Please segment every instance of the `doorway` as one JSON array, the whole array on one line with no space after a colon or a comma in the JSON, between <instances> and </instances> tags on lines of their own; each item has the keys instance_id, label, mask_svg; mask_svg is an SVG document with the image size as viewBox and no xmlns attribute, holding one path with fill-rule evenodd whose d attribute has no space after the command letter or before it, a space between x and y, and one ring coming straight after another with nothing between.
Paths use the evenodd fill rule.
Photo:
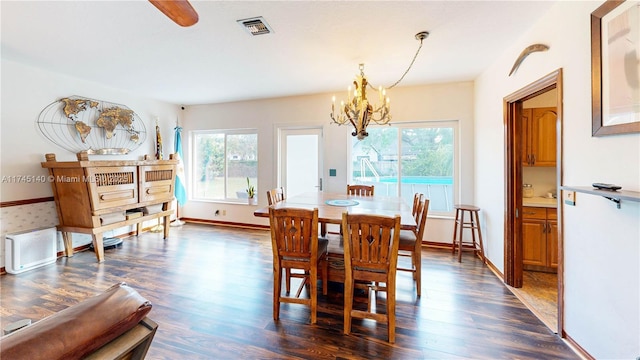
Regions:
<instances>
[{"instance_id":1,"label":"doorway","mask_svg":"<svg viewBox=\"0 0 640 360\"><path fill-rule=\"evenodd\" d=\"M287 197L293 196L307 192L322 191L322 128L316 127L310 127L308 128L280 128L278 132L279 136L279 148L278 161L279 169L277 183L284 187Z\"/></svg>"},{"instance_id":2,"label":"doorway","mask_svg":"<svg viewBox=\"0 0 640 360\"><path fill-rule=\"evenodd\" d=\"M520 292L523 287L526 275L531 275L525 271L525 235L523 225L523 209L524 181L523 168L532 166L532 159L527 156L525 136L527 132L527 124L525 120L527 112L524 105L526 102L550 91L555 90L555 120L551 125L551 131L555 130L556 145L555 150L555 180L552 185L556 190L561 186L562 178L562 70L559 69L504 98L505 120L505 211L505 268L504 277L505 283ZM555 302L557 323L552 325L552 330L560 333L562 328L562 301L563 296L562 263L562 212L556 199L557 215L554 208L553 216L558 218L548 221L545 217L543 223L546 244L553 244L541 250L557 259L557 276L556 285L557 293ZM537 311L534 307L532 311L537 315L547 324ZM527 250L526 257L529 263L531 252ZM550 215L551 211L543 209L545 216ZM527 232L532 229L527 221ZM533 307L532 303L525 302L526 306ZM532 281L530 276L526 276L527 281ZM543 193L552 192L544 188Z\"/></svg>"}]
</instances>

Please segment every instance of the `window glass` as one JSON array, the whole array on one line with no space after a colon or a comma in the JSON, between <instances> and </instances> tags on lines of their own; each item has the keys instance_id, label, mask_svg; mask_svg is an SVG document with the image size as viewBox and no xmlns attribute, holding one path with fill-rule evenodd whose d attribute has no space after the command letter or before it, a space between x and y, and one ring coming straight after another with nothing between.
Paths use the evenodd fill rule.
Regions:
<instances>
[{"instance_id":1,"label":"window glass","mask_svg":"<svg viewBox=\"0 0 640 360\"><path fill-rule=\"evenodd\" d=\"M247 198L247 177L256 190L257 195L257 171L258 167L257 146L257 135L255 131L226 130L224 131L198 131L193 133L193 195L193 199L235 201Z\"/></svg>"},{"instance_id":2,"label":"window glass","mask_svg":"<svg viewBox=\"0 0 640 360\"><path fill-rule=\"evenodd\" d=\"M412 204L414 193L423 193L430 201L429 214L451 214L453 210L455 181L454 171L455 167L455 143L456 137L455 122L408 124L401 127L390 126L382 127L371 127L367 129L369 136L360 142L352 136L351 166L352 170L351 183L374 185L376 195L402 196L407 204Z\"/></svg>"}]
</instances>

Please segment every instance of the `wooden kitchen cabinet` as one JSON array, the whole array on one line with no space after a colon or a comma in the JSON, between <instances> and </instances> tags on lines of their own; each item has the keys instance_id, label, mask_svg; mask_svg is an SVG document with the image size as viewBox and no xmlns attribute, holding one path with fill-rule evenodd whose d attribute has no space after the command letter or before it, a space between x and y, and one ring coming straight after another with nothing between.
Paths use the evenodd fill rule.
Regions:
<instances>
[{"instance_id":1,"label":"wooden kitchen cabinet","mask_svg":"<svg viewBox=\"0 0 640 360\"><path fill-rule=\"evenodd\" d=\"M555 208L530 207L523 207L522 235L523 251L523 266L525 270L530 270L550 272L557 272L558 254L557 219L557 212Z\"/></svg>"},{"instance_id":2,"label":"wooden kitchen cabinet","mask_svg":"<svg viewBox=\"0 0 640 360\"><path fill-rule=\"evenodd\" d=\"M535 108L523 109L522 116L522 166L552 167L556 167L556 131L557 113L555 107L545 107L543 108Z\"/></svg>"}]
</instances>

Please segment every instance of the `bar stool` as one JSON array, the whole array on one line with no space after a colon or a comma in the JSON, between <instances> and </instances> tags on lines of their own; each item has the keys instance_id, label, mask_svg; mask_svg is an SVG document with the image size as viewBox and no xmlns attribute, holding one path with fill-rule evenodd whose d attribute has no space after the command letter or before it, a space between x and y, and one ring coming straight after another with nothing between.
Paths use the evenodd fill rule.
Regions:
<instances>
[{"instance_id":1,"label":"bar stool","mask_svg":"<svg viewBox=\"0 0 640 360\"><path fill-rule=\"evenodd\" d=\"M486 263L484 255L483 245L478 213L481 209L472 205L455 205L456 212L455 219L452 246L452 254L455 254L456 246L458 249L458 261L461 262L463 245L471 245L473 251L478 254L483 262ZM470 229L472 241L463 241L463 229ZM465 222L465 214L469 213L469 220ZM478 242L476 242L476 233L477 231Z\"/></svg>"}]
</instances>

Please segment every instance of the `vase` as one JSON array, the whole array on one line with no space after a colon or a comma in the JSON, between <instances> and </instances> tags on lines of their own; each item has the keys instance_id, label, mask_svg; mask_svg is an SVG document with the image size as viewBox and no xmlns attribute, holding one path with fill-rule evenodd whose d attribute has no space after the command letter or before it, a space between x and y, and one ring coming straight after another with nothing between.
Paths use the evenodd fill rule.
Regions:
<instances>
[{"instance_id":1,"label":"vase","mask_svg":"<svg viewBox=\"0 0 640 360\"><path fill-rule=\"evenodd\" d=\"M251 205L257 205L257 198L255 197L250 197L252 198L248 198L248 204Z\"/></svg>"}]
</instances>

